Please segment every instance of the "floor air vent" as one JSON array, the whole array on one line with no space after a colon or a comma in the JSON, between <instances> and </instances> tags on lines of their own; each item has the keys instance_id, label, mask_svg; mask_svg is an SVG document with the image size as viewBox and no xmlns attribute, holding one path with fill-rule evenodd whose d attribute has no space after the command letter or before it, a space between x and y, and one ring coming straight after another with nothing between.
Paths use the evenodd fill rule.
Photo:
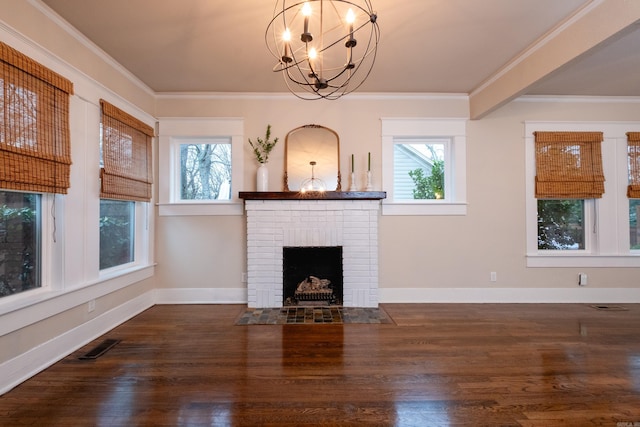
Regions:
<instances>
[{"instance_id":1,"label":"floor air vent","mask_svg":"<svg viewBox=\"0 0 640 427\"><path fill-rule=\"evenodd\" d=\"M629 309L618 305L608 305L600 304L598 305L591 305L590 307L594 308L598 310L607 311L626 311Z\"/></svg>"},{"instance_id":2,"label":"floor air vent","mask_svg":"<svg viewBox=\"0 0 640 427\"><path fill-rule=\"evenodd\" d=\"M95 347L85 354L79 357L79 359L84 360L88 360L95 359L101 356L113 347L120 342L120 340L114 339L106 339Z\"/></svg>"}]
</instances>

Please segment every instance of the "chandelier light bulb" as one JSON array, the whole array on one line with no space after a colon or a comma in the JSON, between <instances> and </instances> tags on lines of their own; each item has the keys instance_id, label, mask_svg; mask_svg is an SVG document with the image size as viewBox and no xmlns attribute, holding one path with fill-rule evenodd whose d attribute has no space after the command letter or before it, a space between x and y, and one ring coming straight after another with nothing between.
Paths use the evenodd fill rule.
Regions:
<instances>
[{"instance_id":1,"label":"chandelier light bulb","mask_svg":"<svg viewBox=\"0 0 640 427\"><path fill-rule=\"evenodd\" d=\"M293 60L291 52L290 42L291 40L291 34L288 28L284 30L282 37L284 47L284 51L282 56L281 58L282 62L287 64L292 62Z\"/></svg>"},{"instance_id":2,"label":"chandelier light bulb","mask_svg":"<svg viewBox=\"0 0 640 427\"><path fill-rule=\"evenodd\" d=\"M353 25L355 21L355 15L352 9L350 7L346 16L346 21L349 25L349 37L345 45L349 50L349 59L347 68L352 69L355 65L351 62L351 58L352 48L356 46L357 43L354 37L354 29Z\"/></svg>"},{"instance_id":3,"label":"chandelier light bulb","mask_svg":"<svg viewBox=\"0 0 640 427\"><path fill-rule=\"evenodd\" d=\"M307 2L305 2L302 8L301 12L304 17L303 32L301 35L301 41L305 43L311 42L314 39L309 31L309 17L311 16L312 10L310 4Z\"/></svg>"},{"instance_id":4,"label":"chandelier light bulb","mask_svg":"<svg viewBox=\"0 0 640 427\"><path fill-rule=\"evenodd\" d=\"M352 30L352 26L355 21L355 14L351 8L349 8L349 9L346 16L346 22L351 25L351 32Z\"/></svg>"},{"instance_id":5,"label":"chandelier light bulb","mask_svg":"<svg viewBox=\"0 0 640 427\"><path fill-rule=\"evenodd\" d=\"M310 2L304 2L302 9L302 13L305 17L309 17L311 15L312 11L312 9L309 3Z\"/></svg>"}]
</instances>

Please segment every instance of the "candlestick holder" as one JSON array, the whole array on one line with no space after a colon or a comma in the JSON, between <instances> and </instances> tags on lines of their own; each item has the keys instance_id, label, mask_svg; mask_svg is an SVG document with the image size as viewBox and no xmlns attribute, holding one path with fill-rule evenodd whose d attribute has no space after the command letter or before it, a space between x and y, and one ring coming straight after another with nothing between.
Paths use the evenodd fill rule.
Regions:
<instances>
[{"instance_id":1,"label":"candlestick holder","mask_svg":"<svg viewBox=\"0 0 640 427\"><path fill-rule=\"evenodd\" d=\"M373 190L372 183L372 175L371 171L367 171L367 182L366 186L365 191L371 191Z\"/></svg>"},{"instance_id":2,"label":"candlestick holder","mask_svg":"<svg viewBox=\"0 0 640 427\"><path fill-rule=\"evenodd\" d=\"M351 174L349 191L353 192L357 191L355 179L355 174L353 171Z\"/></svg>"}]
</instances>

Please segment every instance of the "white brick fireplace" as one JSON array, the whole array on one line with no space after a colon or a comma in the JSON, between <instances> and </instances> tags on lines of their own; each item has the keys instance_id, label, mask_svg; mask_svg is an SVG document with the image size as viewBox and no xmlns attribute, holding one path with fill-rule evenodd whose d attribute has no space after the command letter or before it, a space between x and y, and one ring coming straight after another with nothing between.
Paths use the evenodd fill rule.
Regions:
<instances>
[{"instance_id":1,"label":"white brick fireplace","mask_svg":"<svg viewBox=\"0 0 640 427\"><path fill-rule=\"evenodd\" d=\"M283 307L283 247L307 247L342 246L343 256L343 305L350 307L378 307L378 222L381 194L374 198L347 198L343 192L339 199L324 198L320 199L260 199L259 193L241 193L240 197L244 198L247 217L247 264L248 306L254 308Z\"/></svg>"}]
</instances>

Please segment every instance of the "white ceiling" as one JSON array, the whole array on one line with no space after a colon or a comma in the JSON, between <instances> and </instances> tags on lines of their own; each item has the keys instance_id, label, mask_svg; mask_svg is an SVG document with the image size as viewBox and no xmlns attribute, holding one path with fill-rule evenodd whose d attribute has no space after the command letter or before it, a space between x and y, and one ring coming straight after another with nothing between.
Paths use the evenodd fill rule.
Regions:
<instances>
[{"instance_id":1,"label":"white ceiling","mask_svg":"<svg viewBox=\"0 0 640 427\"><path fill-rule=\"evenodd\" d=\"M493 106L520 94L627 96L640 96L640 25L640 0L371 0L377 13L381 36L376 63L371 75L359 92L478 94L511 72L510 78L518 81L509 94L499 94ZM272 72L275 62L265 46L264 32L274 13L275 0L41 0L153 90L157 92L286 92L286 87L279 74ZM528 60L526 71L530 70L535 61L549 61L550 68L526 77L510 71L514 65ZM542 41L548 44L549 40L557 42L564 53L558 56L536 57L530 54ZM598 10L596 24L590 24L594 32L581 30L588 18L579 18L592 8Z\"/></svg>"}]
</instances>

